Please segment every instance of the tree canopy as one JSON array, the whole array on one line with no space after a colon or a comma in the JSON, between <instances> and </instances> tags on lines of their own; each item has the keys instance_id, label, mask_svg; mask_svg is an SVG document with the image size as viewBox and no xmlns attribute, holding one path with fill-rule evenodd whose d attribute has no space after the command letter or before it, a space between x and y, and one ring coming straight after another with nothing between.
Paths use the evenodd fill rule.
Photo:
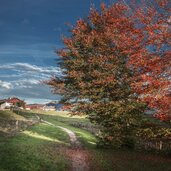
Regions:
<instances>
[{"instance_id":1,"label":"tree canopy","mask_svg":"<svg viewBox=\"0 0 171 171\"><path fill-rule=\"evenodd\" d=\"M77 107L75 107L73 112L86 114L92 122L99 123L105 136L109 141L115 139L115 142L122 144L129 137L134 134L135 128L139 125L140 117L146 108L153 109L157 117L164 118L169 114L170 97L169 92L170 52L170 27L169 8L163 3L156 1L156 4L144 4L138 7L135 3L131 7L123 3L117 3L107 6L102 2L100 10L96 10L95 8L91 8L89 16L85 19L81 19L77 21L76 25L71 28L71 36L63 38L65 47L57 52L63 61L60 67L64 68L62 77L56 77L47 82L53 89L55 93L63 95L63 101L71 103L77 103Z\"/></svg>"}]
</instances>

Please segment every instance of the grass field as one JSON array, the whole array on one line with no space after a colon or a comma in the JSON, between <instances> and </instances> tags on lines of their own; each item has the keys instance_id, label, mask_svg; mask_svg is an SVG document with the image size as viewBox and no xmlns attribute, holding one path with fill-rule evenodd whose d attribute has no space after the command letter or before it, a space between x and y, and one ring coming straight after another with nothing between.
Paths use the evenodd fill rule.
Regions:
<instances>
[{"instance_id":1,"label":"grass field","mask_svg":"<svg viewBox=\"0 0 171 171\"><path fill-rule=\"evenodd\" d=\"M48 115L41 115L42 118L51 122L57 125L60 125L66 127L70 129L76 133L80 140L85 146L91 155L90 163L92 170L105 171L154 171L162 171L160 170L166 171L170 171L171 169L171 157L170 159L168 158L141 152L142 153L132 151L124 150L99 149L96 148L96 138L90 133L85 130L83 130L79 128L71 126L73 122L84 123L88 125L89 120L84 120L81 116L81 118L77 117L77 119L73 118L68 118L65 120L66 115L61 119L62 116L60 114L60 118L58 115L54 116ZM62 120L63 123L59 122Z\"/></svg>"},{"instance_id":2,"label":"grass field","mask_svg":"<svg viewBox=\"0 0 171 171\"><path fill-rule=\"evenodd\" d=\"M39 171L43 170L54 171L62 171L69 170L70 162L65 155L65 149L69 144L69 139L66 133L58 129L45 124L39 124L28 129L23 132L19 135L15 137L11 138L0 138L0 171Z\"/></svg>"},{"instance_id":3,"label":"grass field","mask_svg":"<svg viewBox=\"0 0 171 171\"><path fill-rule=\"evenodd\" d=\"M23 116L15 114L14 112L10 111L4 111L0 110L0 119L11 120L25 120L25 118Z\"/></svg>"},{"instance_id":4,"label":"grass field","mask_svg":"<svg viewBox=\"0 0 171 171\"><path fill-rule=\"evenodd\" d=\"M66 151L69 146L69 138L67 134L61 130L55 127L54 127L41 123L26 130L20 134L15 137L10 138L0 137L0 171L64 171L70 170L71 162L67 156ZM153 154L143 152L139 152L124 150L97 149L95 144L97 140L94 135L87 131L77 127L78 124L91 125L88 120L83 117L69 117L66 112L44 113L39 112L39 116L43 119L53 123L53 124L65 127L75 132L79 139L82 143L86 151L90 154L89 159L89 163L91 170L98 171L165 171L171 171L171 158ZM34 118L36 114L29 112L19 113L23 117L30 118ZM72 126L76 123L76 127Z\"/></svg>"}]
</instances>

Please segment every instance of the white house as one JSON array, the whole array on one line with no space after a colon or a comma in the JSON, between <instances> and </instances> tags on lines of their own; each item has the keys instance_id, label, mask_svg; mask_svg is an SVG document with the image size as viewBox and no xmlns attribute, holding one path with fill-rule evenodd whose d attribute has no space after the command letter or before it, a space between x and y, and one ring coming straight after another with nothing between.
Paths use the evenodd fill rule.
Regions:
<instances>
[{"instance_id":1,"label":"white house","mask_svg":"<svg viewBox=\"0 0 171 171\"><path fill-rule=\"evenodd\" d=\"M45 111L55 111L56 110L55 106L44 106L43 109Z\"/></svg>"},{"instance_id":2,"label":"white house","mask_svg":"<svg viewBox=\"0 0 171 171\"><path fill-rule=\"evenodd\" d=\"M11 103L5 102L1 104L0 105L0 110L8 109L9 108L13 106L13 104Z\"/></svg>"}]
</instances>

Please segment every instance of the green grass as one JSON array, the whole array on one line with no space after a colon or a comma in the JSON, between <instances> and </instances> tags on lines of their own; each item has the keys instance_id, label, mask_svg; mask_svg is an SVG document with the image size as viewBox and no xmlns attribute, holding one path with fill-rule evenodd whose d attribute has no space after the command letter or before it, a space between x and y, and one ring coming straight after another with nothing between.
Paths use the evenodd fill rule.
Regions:
<instances>
[{"instance_id":1,"label":"green grass","mask_svg":"<svg viewBox=\"0 0 171 171\"><path fill-rule=\"evenodd\" d=\"M62 126L74 131L86 149L91 155L90 163L91 167L91 170L106 171L154 171L159 171L161 170L166 171L170 171L171 169L171 159L154 154L125 150L100 149L96 149L96 144L97 140L96 137L89 132L85 130L75 127L71 126L72 121L73 123L73 118L68 118L64 121L61 123L60 121L60 117L56 116L54 116L42 115L42 118L54 124ZM85 122L87 123L89 121L82 119L84 118L77 118L76 122Z\"/></svg>"},{"instance_id":2,"label":"green grass","mask_svg":"<svg viewBox=\"0 0 171 171\"><path fill-rule=\"evenodd\" d=\"M42 116L43 119L48 121L56 125L62 126L71 130L76 134L78 138L85 147L95 147L96 145L97 140L95 136L96 135L94 135L88 131L84 130L80 128L74 127L70 125L73 121L72 120L67 124L68 121L64 122L60 122L59 120L54 118L55 117L49 116L43 115L45 116ZM79 119L76 121L79 122ZM85 122L87 122L86 120Z\"/></svg>"},{"instance_id":3,"label":"green grass","mask_svg":"<svg viewBox=\"0 0 171 171\"><path fill-rule=\"evenodd\" d=\"M71 163L67 157L65 152L69 145L69 140L68 135L61 130L55 127L47 125L42 123L43 124L36 125L26 130L21 134L13 138L5 139L7 138L0 138L0 171L32 171L30 170L37 171L39 170L44 171L69 170ZM165 171L171 171L171 158L155 154L125 150L100 149L96 148L96 144L97 140L94 135L87 131L77 127L80 124L88 127L92 124L84 117L69 117L68 113L64 112L54 112L56 113L49 112L43 113L37 112L41 118L47 121L51 122L56 125L65 127L75 132L79 139L85 147L85 149L89 154L89 163L91 170L98 171ZM30 112L23 112L19 114L23 117L32 118L36 118L34 113Z\"/></svg>"},{"instance_id":4,"label":"green grass","mask_svg":"<svg viewBox=\"0 0 171 171\"><path fill-rule=\"evenodd\" d=\"M65 154L65 148L69 146L69 139L67 134L60 129L52 127L48 125L44 124L40 124L34 126L23 132L19 135L15 137L8 138L2 137L0 139L0 171L41 171L39 170L46 171L62 171L69 170L70 163Z\"/></svg>"},{"instance_id":5,"label":"green grass","mask_svg":"<svg viewBox=\"0 0 171 171\"><path fill-rule=\"evenodd\" d=\"M23 116L27 118L36 118L36 115L39 115L42 119L42 117L46 116L50 118L54 118L54 119L59 121L62 122L69 124L71 124L75 122L78 123L86 123L90 124L89 120L84 117L86 116L71 116L69 112L61 111L58 112L56 111L51 112L53 111L44 112L46 111L16 111L16 113L17 113L21 116Z\"/></svg>"},{"instance_id":6,"label":"green grass","mask_svg":"<svg viewBox=\"0 0 171 171\"><path fill-rule=\"evenodd\" d=\"M40 111L38 115L43 119L52 123L56 125L62 126L71 130L76 133L76 134L78 138L84 145L89 147L90 146L95 147L96 145L97 140L95 136L93 134L86 130L87 129L93 127L93 126L88 119L87 120L84 116L78 117L80 116L72 116L72 117L67 113L69 112L55 112L54 114L50 113L49 115L46 113L40 113ZM35 117L35 114L31 113L23 112L20 114L26 117ZM83 126L84 128L83 130L82 128ZM79 126L80 128L78 128Z\"/></svg>"},{"instance_id":7,"label":"green grass","mask_svg":"<svg viewBox=\"0 0 171 171\"><path fill-rule=\"evenodd\" d=\"M19 115L18 115L15 113L11 111L4 111L0 110L0 121L1 119L10 120L25 120L25 118L23 116Z\"/></svg>"}]
</instances>

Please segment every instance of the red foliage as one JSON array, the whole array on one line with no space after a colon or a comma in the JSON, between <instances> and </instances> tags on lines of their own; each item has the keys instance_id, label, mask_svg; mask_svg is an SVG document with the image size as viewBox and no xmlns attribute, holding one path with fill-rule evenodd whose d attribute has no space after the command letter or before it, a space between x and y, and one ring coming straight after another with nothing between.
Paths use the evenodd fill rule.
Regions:
<instances>
[{"instance_id":1,"label":"red foliage","mask_svg":"<svg viewBox=\"0 0 171 171\"><path fill-rule=\"evenodd\" d=\"M90 17L95 21L99 18L105 17L106 25L106 37L110 36L114 43L122 54L129 56L129 59L127 65L134 73L134 77L132 81L131 86L134 92L138 94L140 100L148 104L150 108L156 109L156 113L155 116L163 120L168 117L171 112L170 110L171 106L171 97L169 91L170 85L171 59L171 47L170 49L171 41L170 42L171 34L171 20L169 14L169 2L166 0L158 0L152 4L143 2L141 6L132 5L137 8L130 10L126 5L120 4L116 4L116 6L111 7L108 9L103 5L102 12L103 10L101 17L96 11L92 11ZM115 15L114 9L119 13ZM121 15L126 12L127 16Z\"/></svg>"},{"instance_id":2,"label":"red foliage","mask_svg":"<svg viewBox=\"0 0 171 171\"><path fill-rule=\"evenodd\" d=\"M127 42L126 48L128 52L130 50L129 56L130 60L128 65L133 68L135 74L135 78L131 85L135 92L139 93L140 100L146 102L150 108L156 109L156 113L155 116L163 120L167 119L171 112L170 110L171 98L169 90L171 84L170 80L171 64L171 47L170 49L171 41L170 42L171 35L171 31L169 11L168 9L169 3L166 1L156 1L161 6L151 6L147 4L143 8L142 6L135 11L133 18L136 22L137 30L135 28L131 31L133 36L139 41L137 42L130 38L123 41Z\"/></svg>"},{"instance_id":3,"label":"red foliage","mask_svg":"<svg viewBox=\"0 0 171 171\"><path fill-rule=\"evenodd\" d=\"M149 2L141 1L140 5L136 4L132 4L129 6L123 3L117 3L109 7L102 3L100 12L92 8L86 21L82 19L78 20L76 26L71 30L72 36L69 38L64 38L64 42L66 49L59 51L59 55L66 61L64 66L67 70L67 75L65 79L71 81L68 83L54 79L48 84L61 90L64 89L70 93L70 97L85 98L89 97L92 94L98 93L106 87L110 89L110 84L116 81L118 82L114 75L106 75L105 71L112 71L120 62L117 56L119 51L119 56L127 56L127 67L132 71L133 75L131 79L131 88L138 96L140 101L145 102L148 106L156 111L155 116L156 116L163 120L170 114L171 97L169 91L170 84L171 50L170 46L171 44L170 37L171 39L171 19L169 13L171 8L169 8L169 1L165 0L156 0L156 2L151 3ZM92 81L88 83L89 78L86 77L87 73L92 80ZM97 65L103 69L101 70L95 69ZM121 81L129 77L123 76ZM113 89L109 92L112 94ZM67 87L68 84L72 85Z\"/></svg>"}]
</instances>

